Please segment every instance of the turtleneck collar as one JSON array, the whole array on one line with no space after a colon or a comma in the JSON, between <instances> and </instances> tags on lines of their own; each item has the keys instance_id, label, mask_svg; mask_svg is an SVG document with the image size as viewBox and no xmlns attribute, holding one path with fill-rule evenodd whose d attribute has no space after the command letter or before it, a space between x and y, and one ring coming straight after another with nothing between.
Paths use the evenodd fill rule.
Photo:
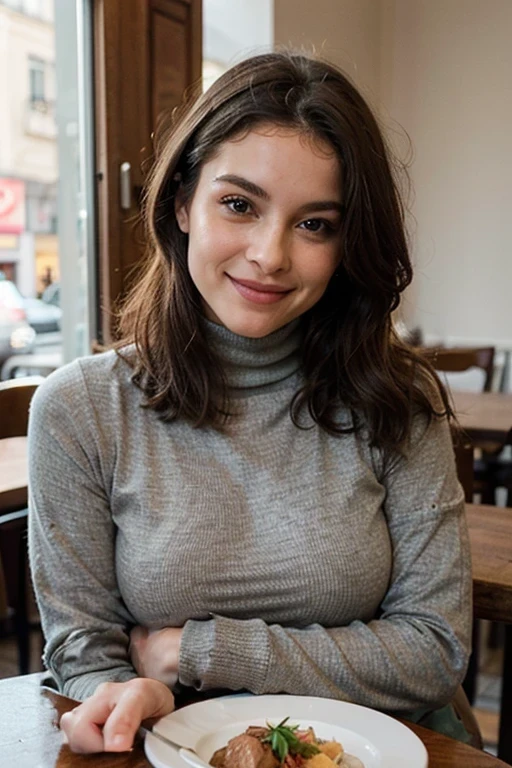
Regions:
<instances>
[{"instance_id":1,"label":"turtleneck collar","mask_svg":"<svg viewBox=\"0 0 512 768\"><path fill-rule=\"evenodd\" d=\"M223 326L205 320L207 337L214 347L224 367L229 389L238 390L238 394L252 394L255 390L275 385L293 375L300 368L300 346L302 338L300 319L298 318L264 338L247 338L233 333Z\"/></svg>"}]
</instances>

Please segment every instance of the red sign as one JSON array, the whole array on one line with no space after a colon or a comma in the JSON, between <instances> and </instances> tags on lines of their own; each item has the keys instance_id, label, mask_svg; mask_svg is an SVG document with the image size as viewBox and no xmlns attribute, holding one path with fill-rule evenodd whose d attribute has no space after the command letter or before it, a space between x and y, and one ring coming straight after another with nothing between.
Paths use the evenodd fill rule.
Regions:
<instances>
[{"instance_id":1,"label":"red sign","mask_svg":"<svg viewBox=\"0 0 512 768\"><path fill-rule=\"evenodd\" d=\"M19 234L25 230L25 186L23 181L12 179L0 178L0 233L13 234Z\"/></svg>"}]
</instances>

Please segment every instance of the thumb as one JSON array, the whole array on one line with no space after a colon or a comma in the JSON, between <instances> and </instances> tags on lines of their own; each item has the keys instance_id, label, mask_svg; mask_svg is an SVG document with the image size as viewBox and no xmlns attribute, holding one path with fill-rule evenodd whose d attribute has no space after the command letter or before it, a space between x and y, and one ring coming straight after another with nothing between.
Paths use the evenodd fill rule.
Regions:
<instances>
[{"instance_id":1,"label":"thumb","mask_svg":"<svg viewBox=\"0 0 512 768\"><path fill-rule=\"evenodd\" d=\"M174 698L168 688L158 681L140 678L128 682L122 686L113 708L103 728L104 748L108 751L124 751L131 748L136 734L143 719L163 716L174 709Z\"/></svg>"}]
</instances>

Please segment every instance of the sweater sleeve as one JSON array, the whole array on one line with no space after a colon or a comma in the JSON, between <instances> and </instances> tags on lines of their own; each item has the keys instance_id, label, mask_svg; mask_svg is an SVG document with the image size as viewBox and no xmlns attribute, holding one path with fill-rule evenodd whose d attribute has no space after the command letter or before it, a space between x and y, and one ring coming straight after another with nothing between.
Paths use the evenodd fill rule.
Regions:
<instances>
[{"instance_id":1,"label":"sweater sleeve","mask_svg":"<svg viewBox=\"0 0 512 768\"><path fill-rule=\"evenodd\" d=\"M217 616L203 622L191 620L185 624L180 654L179 677L182 683L203 690L213 688L246 689L258 694L278 692L336 698L392 712L405 714L421 707L437 708L447 703L464 677L470 649L471 621L471 568L462 489L457 481L451 437L446 420L435 419L427 429L418 421L414 429L408 456L397 461L382 482L386 487L385 511L393 550L393 564L390 582L378 616L367 623L355 621L346 626L331 628L314 625L299 629L267 624L258 618L243 620Z\"/></svg>"},{"instance_id":2,"label":"sweater sleeve","mask_svg":"<svg viewBox=\"0 0 512 768\"><path fill-rule=\"evenodd\" d=\"M99 683L105 681L125 681L137 676L129 661L127 625L134 623L120 596L115 573L115 528L109 506L107 482L101 455L106 443L96 422L79 363L75 362L53 373L39 388L32 402L29 429L29 545L32 576L46 642L44 660L57 682L61 692L80 700L92 694Z\"/></svg>"}]
</instances>

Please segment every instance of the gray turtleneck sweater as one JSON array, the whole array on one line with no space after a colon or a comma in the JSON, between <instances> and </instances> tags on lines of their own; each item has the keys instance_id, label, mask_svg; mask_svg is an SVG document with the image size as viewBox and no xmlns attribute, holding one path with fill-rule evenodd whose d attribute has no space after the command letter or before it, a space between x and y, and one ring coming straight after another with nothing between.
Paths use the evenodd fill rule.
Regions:
<instances>
[{"instance_id":1,"label":"gray turtleneck sweater","mask_svg":"<svg viewBox=\"0 0 512 768\"><path fill-rule=\"evenodd\" d=\"M147 627L184 626L179 666L179 683L202 690L215 688L328 696L398 713L446 704L464 675L471 638L471 576L462 492L457 480L447 423L416 424L409 454L385 473L379 450L370 449L363 436L331 437L311 422L305 431L292 425L289 403L300 382L297 322L263 339L245 339L209 323L212 341L223 358L237 412L226 435L180 422L162 423L154 411L142 408L143 395L131 381L131 368L113 352L77 360L54 373L40 387L33 401L30 424L30 547L32 572L46 640L45 660L63 692L82 700L104 680L126 681L136 675L128 657L128 629L136 623Z\"/></svg>"}]
</instances>

